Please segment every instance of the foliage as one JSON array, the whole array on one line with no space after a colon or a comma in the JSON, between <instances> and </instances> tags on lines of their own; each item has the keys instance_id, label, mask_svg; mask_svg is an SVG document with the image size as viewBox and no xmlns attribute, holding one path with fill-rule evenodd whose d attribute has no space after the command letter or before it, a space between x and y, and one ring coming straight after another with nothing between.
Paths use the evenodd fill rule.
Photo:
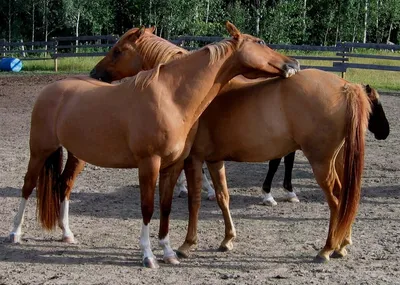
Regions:
<instances>
[{"instance_id":1,"label":"foliage","mask_svg":"<svg viewBox=\"0 0 400 285\"><path fill-rule=\"evenodd\" d=\"M257 35L272 43L331 45L338 41L362 41L365 29L368 42L391 42L399 44L400 38L400 0L394 0L239 0L121 0L117 1L105 0L1 0L0 5L0 38L15 40L43 40L48 36L69 36L78 33L82 35L105 34L121 34L130 28L141 25L157 27L157 34L165 38L172 38L179 35L211 35L216 36L225 34L222 23L229 19L242 30ZM366 27L363 23L367 19Z\"/></svg>"}]
</instances>

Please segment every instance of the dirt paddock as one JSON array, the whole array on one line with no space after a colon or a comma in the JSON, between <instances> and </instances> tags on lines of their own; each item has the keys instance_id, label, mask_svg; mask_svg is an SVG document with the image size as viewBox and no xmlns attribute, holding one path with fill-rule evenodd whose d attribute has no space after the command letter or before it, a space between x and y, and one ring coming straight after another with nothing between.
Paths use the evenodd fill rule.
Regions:
<instances>
[{"instance_id":1,"label":"dirt paddock","mask_svg":"<svg viewBox=\"0 0 400 285\"><path fill-rule=\"evenodd\" d=\"M231 209L237 232L234 250L227 253L216 252L224 233L222 216L215 201L206 201L204 192L199 227L199 246L189 259L181 259L181 264L177 266L166 265L161 262L158 270L142 269L139 242L141 219L137 170L105 169L88 165L78 179L71 197L70 214L70 225L79 243L75 245L66 245L60 242L61 230L50 232L42 231L36 221L36 202L35 195L29 200L23 230L24 234L21 245L13 245L6 242L12 227L13 218L18 208L20 192L29 157L28 144L31 111L37 94L44 85L61 78L66 75L10 76L0 75L0 237L0 284L280 284L400 284L400 95L381 95L382 102L391 126L391 134L386 141L377 141L368 133L362 198L360 210L353 228L353 245L349 247L349 255L342 260L332 259L328 264L316 264L312 261L318 250L324 245L328 226L328 207L322 192L314 180L310 166L299 151L296 157L293 182L301 202L292 204L278 200L284 196L282 191L283 164L275 177L273 193L278 201L277 207L267 207L260 204L260 187L267 171L267 164L227 163L227 173L231 196ZM186 199L176 197L173 201L170 234L173 247L177 248L185 238L188 214ZM157 207L151 224L152 248L159 259L163 256L157 240L159 216Z\"/></svg>"}]
</instances>

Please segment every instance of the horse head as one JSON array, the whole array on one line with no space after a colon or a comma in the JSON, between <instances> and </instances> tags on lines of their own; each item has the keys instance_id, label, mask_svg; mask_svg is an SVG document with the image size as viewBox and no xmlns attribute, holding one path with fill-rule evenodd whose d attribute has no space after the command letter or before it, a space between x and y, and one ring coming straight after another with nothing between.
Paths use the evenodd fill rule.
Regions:
<instances>
[{"instance_id":1,"label":"horse head","mask_svg":"<svg viewBox=\"0 0 400 285\"><path fill-rule=\"evenodd\" d=\"M227 30L232 37L239 42L237 52L239 59L248 70L242 73L246 78L253 79L261 77L270 77L278 75L287 78L297 73L300 69L299 63L296 59L288 57L277 52L270 48L262 39L246 34L242 34L233 24L228 21L226 25Z\"/></svg>"},{"instance_id":2,"label":"horse head","mask_svg":"<svg viewBox=\"0 0 400 285\"><path fill-rule=\"evenodd\" d=\"M151 69L160 63L165 62L170 59L171 55L186 52L186 50L177 47L171 43L163 39L158 37L153 34L155 27L148 28L143 27L139 28L133 28L126 32L110 50L106 55L93 69L90 73L90 77L107 82L111 82L115 80L119 80L126 77L133 76L143 70ZM172 52L170 46L180 50Z\"/></svg>"},{"instance_id":3,"label":"horse head","mask_svg":"<svg viewBox=\"0 0 400 285\"><path fill-rule=\"evenodd\" d=\"M364 86L365 90L370 102L372 111L369 120L368 128L374 135L377 140L385 140L388 136L390 132L390 127L381 103L379 99L379 95L377 91L373 88L368 85Z\"/></svg>"}]
</instances>

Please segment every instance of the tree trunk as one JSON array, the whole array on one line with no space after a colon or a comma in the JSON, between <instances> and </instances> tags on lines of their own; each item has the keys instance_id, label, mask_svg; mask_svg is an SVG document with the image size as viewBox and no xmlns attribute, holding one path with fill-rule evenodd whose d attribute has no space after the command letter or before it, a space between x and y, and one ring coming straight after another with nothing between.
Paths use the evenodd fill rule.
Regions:
<instances>
[{"instance_id":1,"label":"tree trunk","mask_svg":"<svg viewBox=\"0 0 400 285\"><path fill-rule=\"evenodd\" d=\"M11 0L9 0L8 3L8 40L10 44L11 41L11 27L12 23L11 16Z\"/></svg>"},{"instance_id":2,"label":"tree trunk","mask_svg":"<svg viewBox=\"0 0 400 285\"><path fill-rule=\"evenodd\" d=\"M303 5L303 42L307 41L306 40L306 27L307 29L306 22L306 18L307 4L307 0L304 0Z\"/></svg>"},{"instance_id":3,"label":"tree trunk","mask_svg":"<svg viewBox=\"0 0 400 285\"><path fill-rule=\"evenodd\" d=\"M35 40L35 5L34 0L32 0L32 16L31 14L32 18L32 34L31 41L34 42ZM33 44L32 43L31 50L35 49L34 48Z\"/></svg>"},{"instance_id":4,"label":"tree trunk","mask_svg":"<svg viewBox=\"0 0 400 285\"><path fill-rule=\"evenodd\" d=\"M368 18L368 12L369 0L365 0L364 13L364 26L363 39L363 43L366 43L367 39L367 34Z\"/></svg>"},{"instance_id":5,"label":"tree trunk","mask_svg":"<svg viewBox=\"0 0 400 285\"><path fill-rule=\"evenodd\" d=\"M255 33L258 37L260 33L260 21L261 15L260 10L261 4L261 0L255 0L254 3L254 7L256 15L255 26Z\"/></svg>"},{"instance_id":6,"label":"tree trunk","mask_svg":"<svg viewBox=\"0 0 400 285\"><path fill-rule=\"evenodd\" d=\"M379 34L379 12L380 0L376 0L376 42L379 43L380 43Z\"/></svg>"},{"instance_id":7,"label":"tree trunk","mask_svg":"<svg viewBox=\"0 0 400 285\"><path fill-rule=\"evenodd\" d=\"M388 44L390 41L391 34L393 27L393 22L391 22L390 25L388 35L386 42Z\"/></svg>"},{"instance_id":8,"label":"tree trunk","mask_svg":"<svg viewBox=\"0 0 400 285\"><path fill-rule=\"evenodd\" d=\"M356 32L357 24L359 16L358 17L360 10L360 2L358 2L357 9L357 14L356 14L357 16L354 23L353 28L353 34L352 41L354 44L356 37Z\"/></svg>"},{"instance_id":9,"label":"tree trunk","mask_svg":"<svg viewBox=\"0 0 400 285\"><path fill-rule=\"evenodd\" d=\"M78 10L77 18L76 18L75 35L77 37L79 37L79 28L80 18L81 12L82 11ZM75 46L76 44L75 52L78 53L78 48L79 42L77 38L76 41Z\"/></svg>"},{"instance_id":10,"label":"tree trunk","mask_svg":"<svg viewBox=\"0 0 400 285\"><path fill-rule=\"evenodd\" d=\"M205 21L207 25L208 22L209 14L210 4L210 0L205 0L207 1L206 12L206 18Z\"/></svg>"}]
</instances>

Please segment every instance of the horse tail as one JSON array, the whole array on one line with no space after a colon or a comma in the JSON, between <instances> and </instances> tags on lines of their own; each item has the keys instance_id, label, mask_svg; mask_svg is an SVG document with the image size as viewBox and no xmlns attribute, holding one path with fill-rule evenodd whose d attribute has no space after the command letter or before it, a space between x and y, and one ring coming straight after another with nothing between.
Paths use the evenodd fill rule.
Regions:
<instances>
[{"instance_id":1,"label":"horse tail","mask_svg":"<svg viewBox=\"0 0 400 285\"><path fill-rule=\"evenodd\" d=\"M40 173L37 188L37 208L38 218L42 225L42 227L48 230L52 230L56 227L60 214L60 206L61 194L60 179L63 161L63 157L62 148L60 147L48 157L43 168Z\"/></svg>"},{"instance_id":2,"label":"horse tail","mask_svg":"<svg viewBox=\"0 0 400 285\"><path fill-rule=\"evenodd\" d=\"M344 94L346 98L345 133L344 152L344 170L341 183L342 187L340 194L339 206L336 231L334 235L338 245L342 242L348 233L356 216L360 200L361 192L361 181L364 163L365 134L367 129L369 116L371 111L371 108L364 90L360 85L354 84L346 84L343 89Z\"/></svg>"}]
</instances>

